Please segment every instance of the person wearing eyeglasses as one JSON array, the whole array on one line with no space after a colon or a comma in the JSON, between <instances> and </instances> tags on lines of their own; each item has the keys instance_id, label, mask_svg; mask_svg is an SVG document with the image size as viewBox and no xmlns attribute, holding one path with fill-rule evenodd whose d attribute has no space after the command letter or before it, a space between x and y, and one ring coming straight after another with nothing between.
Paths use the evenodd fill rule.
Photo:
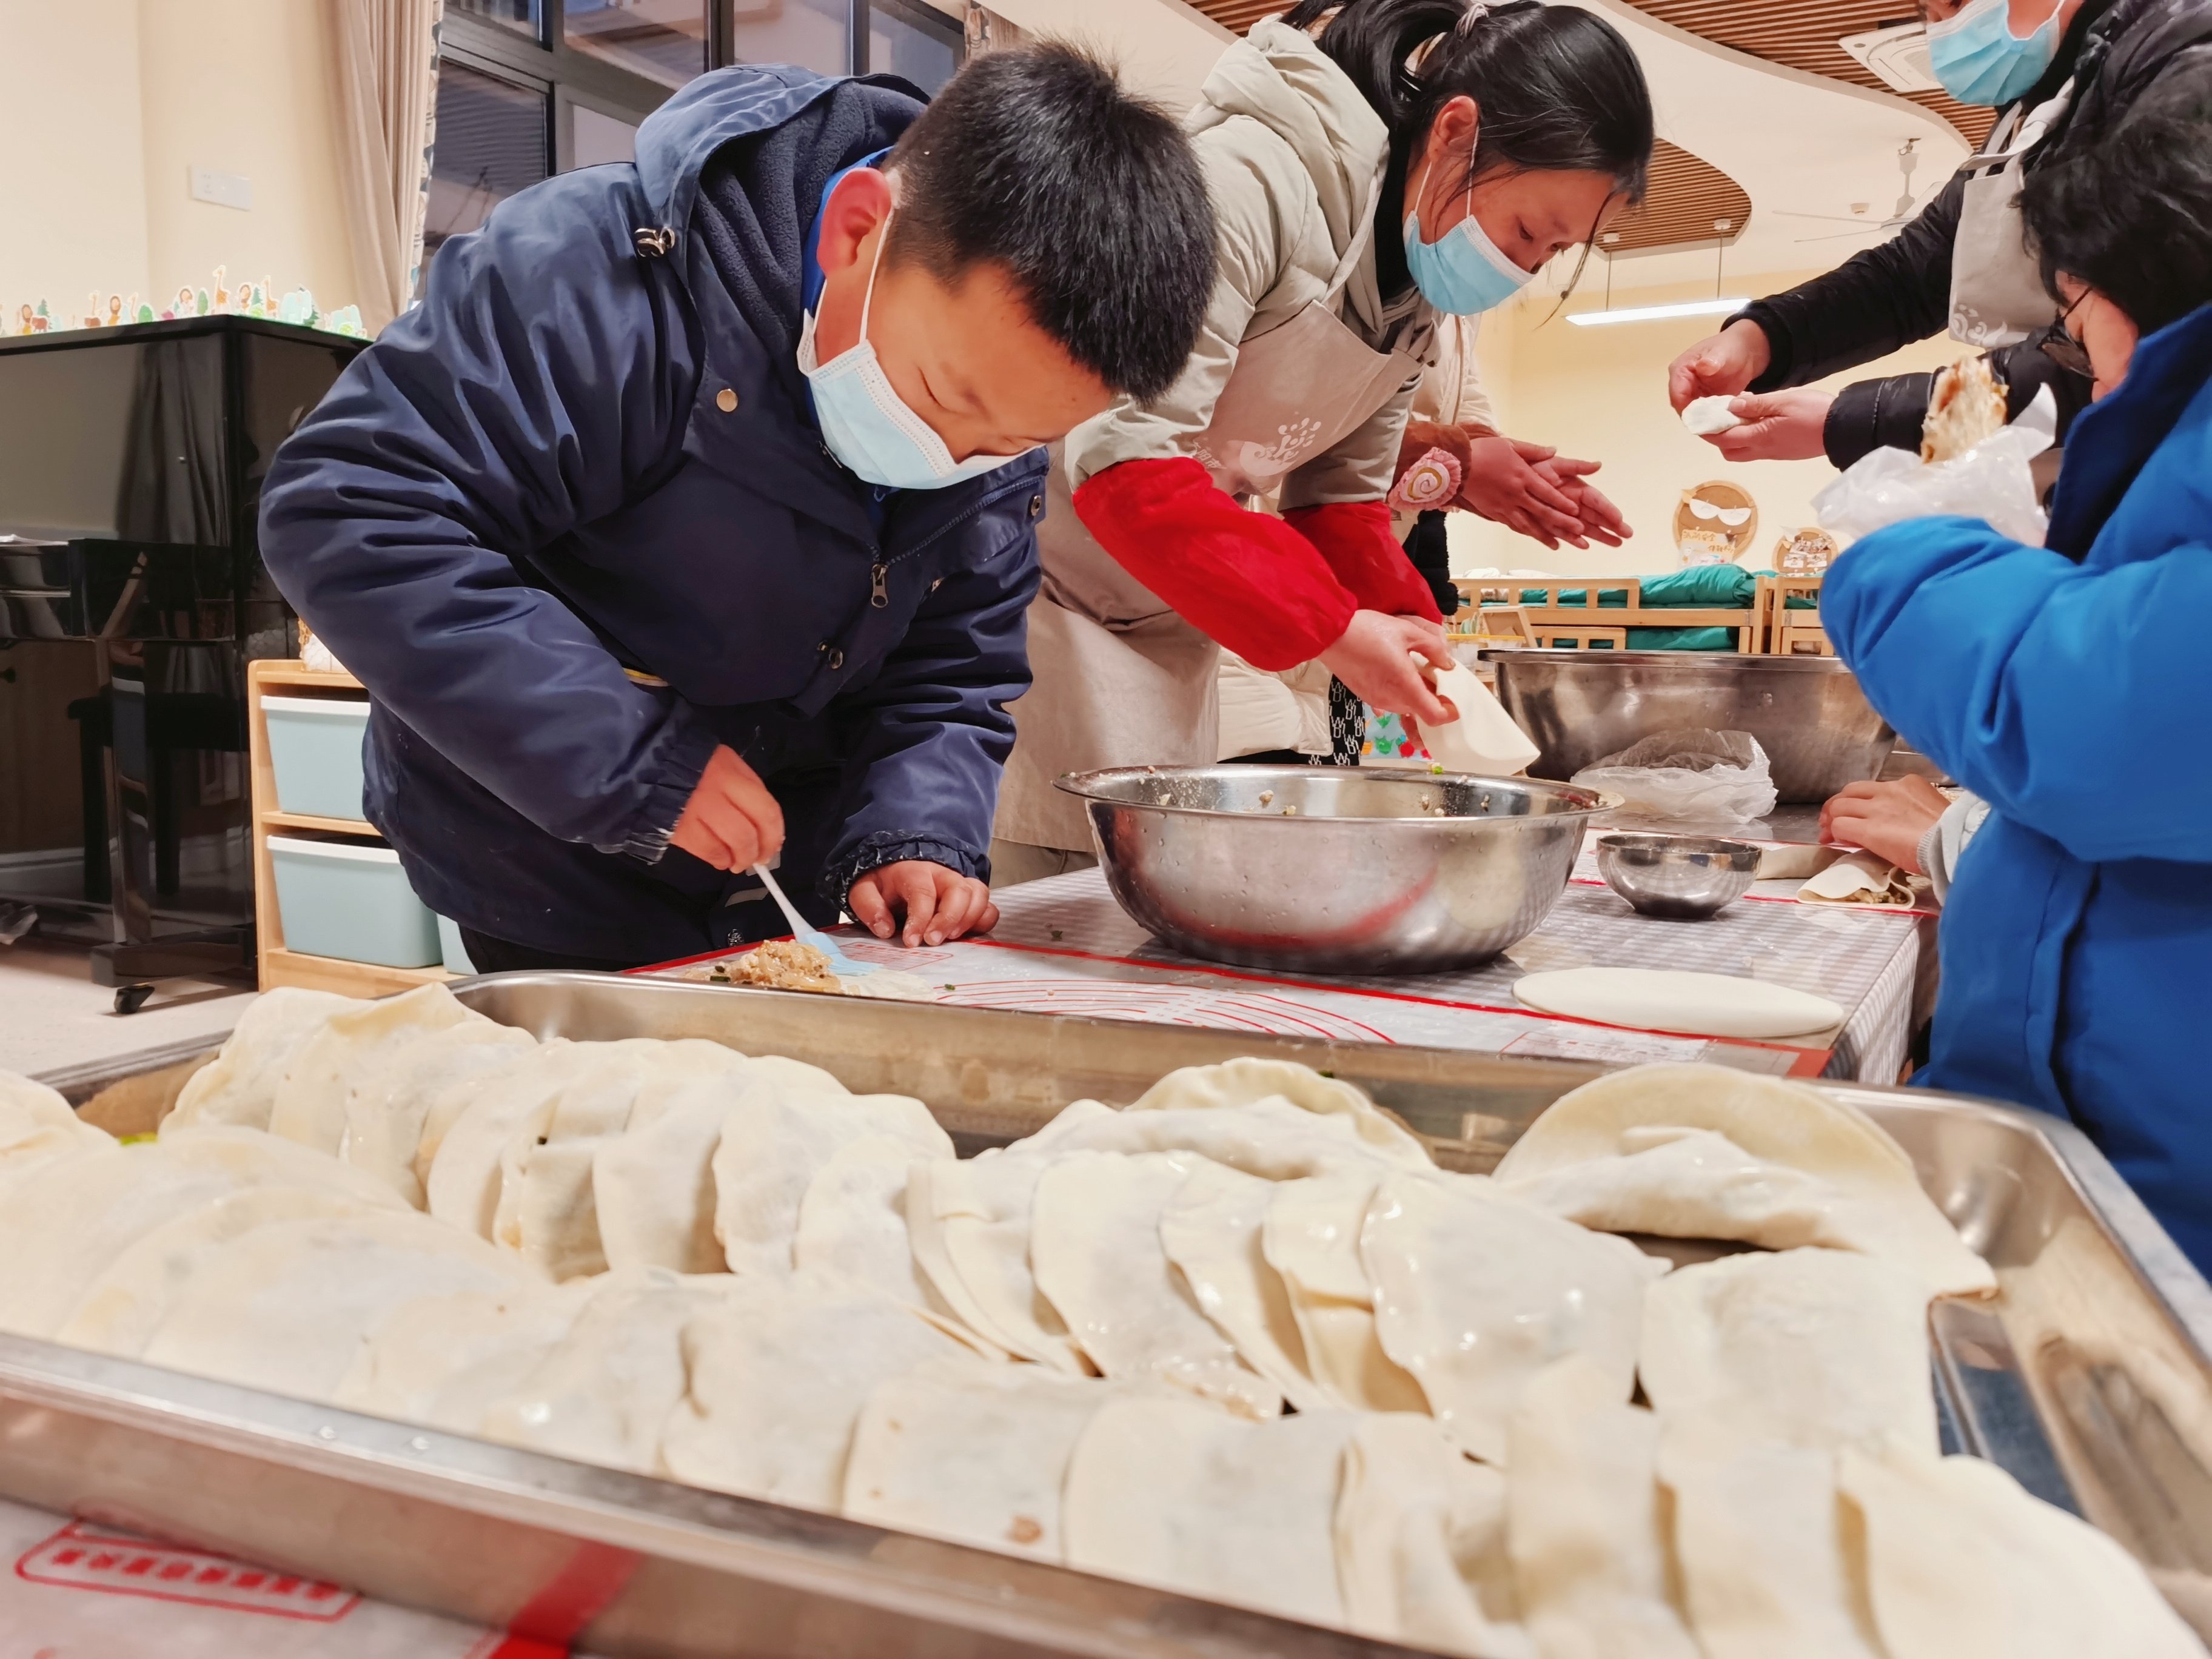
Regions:
<instances>
[{"instance_id":1,"label":"person wearing eyeglasses","mask_svg":"<svg viewBox=\"0 0 2212 1659\"><path fill-rule=\"evenodd\" d=\"M2166 76L2104 143L2031 174L2021 196L2025 224L2062 319L2045 354L2088 379L2093 402L2075 422L2055 489L2045 547L2027 546L1963 517L1912 520L1867 536L1831 568L1822 597L1823 625L1874 704L1909 740L1988 805L1979 831L1957 856L1941 932L1942 982L1924 1082L2066 1114L2089 1133L2198 1267L2212 1270L2212 1108L2205 1092L2198 1031L2212 978L2212 749L2204 742L2212 672L2202 631L2212 611L2212 60Z\"/></svg>"},{"instance_id":2,"label":"person wearing eyeglasses","mask_svg":"<svg viewBox=\"0 0 2212 1659\"><path fill-rule=\"evenodd\" d=\"M1808 385L1946 331L1966 345L1986 349L2014 416L2048 384L2057 405L2062 438L2091 393L2088 376L2058 366L2036 347L2051 329L2056 308L2023 246L2017 204L2023 181L2096 145L2147 92L2182 64L2212 56L2212 0L1918 0L1934 74L1960 102L1999 111L1983 149L1890 240L1791 289L1754 302L1673 362L1668 394L1678 412L1695 398L1729 394L1742 423L1710 439L1729 461L1825 457L1842 469L1882 446L1917 449L1933 376L1920 373L1859 381L1834 394Z\"/></svg>"}]
</instances>

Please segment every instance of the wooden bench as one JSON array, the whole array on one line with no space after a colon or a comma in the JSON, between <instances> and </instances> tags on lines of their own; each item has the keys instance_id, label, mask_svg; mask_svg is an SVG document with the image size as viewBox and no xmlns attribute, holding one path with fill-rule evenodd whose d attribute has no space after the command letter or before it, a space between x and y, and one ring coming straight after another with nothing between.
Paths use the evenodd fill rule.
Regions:
<instances>
[{"instance_id":1,"label":"wooden bench","mask_svg":"<svg viewBox=\"0 0 2212 1659\"><path fill-rule=\"evenodd\" d=\"M1770 654L1833 656L1835 653L1821 623L1818 605L1823 576L1759 576L1756 593L1758 649ZM1813 607L1791 609L1787 602L1794 599L1810 599Z\"/></svg>"}]
</instances>

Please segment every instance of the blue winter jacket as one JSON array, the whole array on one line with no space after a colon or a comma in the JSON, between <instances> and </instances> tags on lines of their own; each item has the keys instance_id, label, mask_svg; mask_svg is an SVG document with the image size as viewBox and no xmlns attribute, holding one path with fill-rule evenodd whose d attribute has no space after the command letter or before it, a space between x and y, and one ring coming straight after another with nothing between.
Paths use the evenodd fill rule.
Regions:
<instances>
[{"instance_id":1,"label":"blue winter jacket","mask_svg":"<svg viewBox=\"0 0 2212 1659\"><path fill-rule=\"evenodd\" d=\"M646 962L708 950L727 878L665 843L713 747L727 743L767 777L787 813L786 871L833 904L859 872L907 857L983 875L999 773L1012 739L1004 705L1028 686L1023 615L1038 582L1034 525L1043 509L1044 450L951 489L884 495L842 469L823 446L796 362L804 245L830 177L891 143L921 108L904 82L832 80L785 67L744 67L701 77L643 124L635 161L556 177L500 204L483 228L440 249L422 303L386 329L277 453L264 492L261 546L281 590L373 695L368 807L426 903L475 931L550 952ZM706 214L700 175L714 156L735 187L736 218Z\"/></svg>"},{"instance_id":2,"label":"blue winter jacket","mask_svg":"<svg viewBox=\"0 0 2212 1659\"><path fill-rule=\"evenodd\" d=\"M2199 1267L2212 1273L2212 1105L2199 1023L2212 1008L2212 668L2203 633L2212 615L2212 306L2142 341L2123 384L2081 416L2069 435L2045 550L2008 540L1981 522L1943 517L1903 523L1863 539L1833 568L1822 599L1825 626L1875 703L1903 733L1994 809L1963 856L1941 924L1942 984L1925 1083L2069 1114L2093 1136Z\"/></svg>"}]
</instances>

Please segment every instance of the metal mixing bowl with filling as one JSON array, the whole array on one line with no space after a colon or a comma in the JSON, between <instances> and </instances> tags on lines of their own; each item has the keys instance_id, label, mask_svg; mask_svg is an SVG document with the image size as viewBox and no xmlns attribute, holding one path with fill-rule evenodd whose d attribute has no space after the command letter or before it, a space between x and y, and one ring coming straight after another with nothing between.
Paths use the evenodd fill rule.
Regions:
<instances>
[{"instance_id":1,"label":"metal mixing bowl with filling","mask_svg":"<svg viewBox=\"0 0 2212 1659\"><path fill-rule=\"evenodd\" d=\"M1895 745L1897 734L1870 706L1851 672L1835 658L1598 649L1496 648L1483 654L1498 669L1498 694L1505 710L1542 751L1528 770L1543 777L1565 779L1660 730L1747 731L1768 756L1775 787L1783 803L1822 803L1849 783L1877 777Z\"/></svg>"},{"instance_id":2,"label":"metal mixing bowl with filling","mask_svg":"<svg viewBox=\"0 0 2212 1659\"><path fill-rule=\"evenodd\" d=\"M1117 769L1061 777L1056 787L1082 799L1109 890L1133 919L1170 945L1194 955L1244 966L1322 974L1389 975L1455 969L1489 959L1532 932L1565 890L1589 819L1617 803L1603 792L1534 781L1346 768L1226 766Z\"/></svg>"}]
</instances>

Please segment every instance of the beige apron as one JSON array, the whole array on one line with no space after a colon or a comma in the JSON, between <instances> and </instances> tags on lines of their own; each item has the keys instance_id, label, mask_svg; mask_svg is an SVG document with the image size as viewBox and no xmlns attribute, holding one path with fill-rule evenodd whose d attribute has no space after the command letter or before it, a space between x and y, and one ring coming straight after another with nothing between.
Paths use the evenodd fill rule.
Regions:
<instances>
[{"instance_id":1,"label":"beige apron","mask_svg":"<svg viewBox=\"0 0 2212 1659\"><path fill-rule=\"evenodd\" d=\"M2017 343L2050 325L2059 310L2043 284L2037 261L2027 250L2019 201L2025 155L2063 115L2070 102L2074 84L2069 81L2049 100L2029 112L2016 111L1996 129L1981 153L1971 158L1960 169L1967 174L1954 245L1949 331L1955 339L1985 350Z\"/></svg>"},{"instance_id":2,"label":"beige apron","mask_svg":"<svg viewBox=\"0 0 2212 1659\"><path fill-rule=\"evenodd\" d=\"M1217 646L1126 572L1085 530L1073 507L1061 445L1053 446L1048 512L1038 530L1044 582L1028 613L1028 650L1035 684L1012 708L1018 740L1002 779L994 836L1003 840L1070 850L1087 850L1091 843L1080 804L1051 787L1060 775L1115 766L1212 764L1218 757ZM1328 293L1284 323L1244 342L1195 453L1223 489L1241 499L1272 493L1291 471L1349 435L1423 368L1409 354L1373 350L1334 310L1367 244L1364 229L1334 272Z\"/></svg>"}]
</instances>

